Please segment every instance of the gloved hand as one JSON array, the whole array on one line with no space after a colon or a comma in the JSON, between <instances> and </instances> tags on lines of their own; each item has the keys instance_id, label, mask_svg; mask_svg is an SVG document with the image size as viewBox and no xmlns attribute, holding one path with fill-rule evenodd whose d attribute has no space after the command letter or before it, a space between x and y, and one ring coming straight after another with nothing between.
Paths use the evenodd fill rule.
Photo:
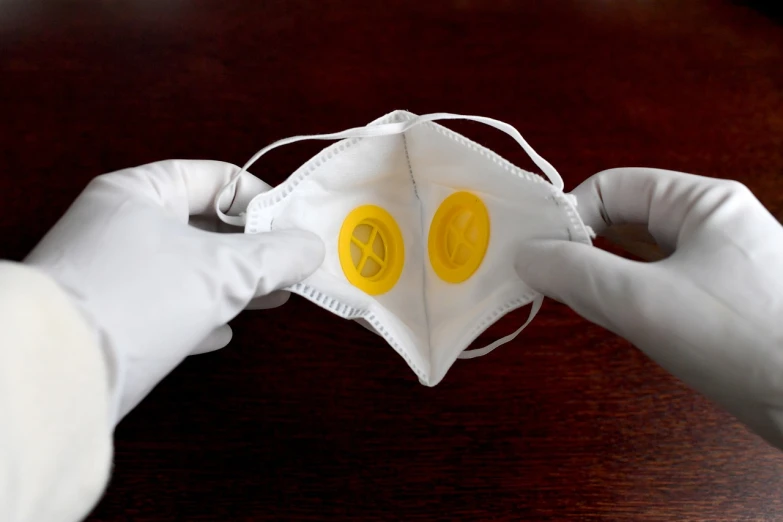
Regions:
<instances>
[{"instance_id":1,"label":"gloved hand","mask_svg":"<svg viewBox=\"0 0 783 522\"><path fill-rule=\"evenodd\" d=\"M215 195L238 168L230 164L211 161L165 161L103 175L95 178L24 262L45 271L64 288L94 328L109 365L118 421L142 400L158 382L190 354L216 349L228 344L232 332L226 324L256 298L255 309L283 304L287 296L275 291L304 279L323 262L323 245L316 236L298 230L259 235L223 234L202 230L188 224L190 216L211 214ZM270 188L252 175L242 176L235 193L221 202L221 209L244 208L251 197Z\"/></svg>"},{"instance_id":2,"label":"gloved hand","mask_svg":"<svg viewBox=\"0 0 783 522\"><path fill-rule=\"evenodd\" d=\"M571 242L543 241L530 243L517 259L517 271L524 280L540 292L566 304L582 316L627 339L670 372L720 404L770 442L783 448L783 228L743 184L735 182L655 169L631 168L605 171L590 178L574 191L583 220L599 233L611 224L644 224L668 257L651 263L628 260L599 249Z\"/></svg>"}]
</instances>

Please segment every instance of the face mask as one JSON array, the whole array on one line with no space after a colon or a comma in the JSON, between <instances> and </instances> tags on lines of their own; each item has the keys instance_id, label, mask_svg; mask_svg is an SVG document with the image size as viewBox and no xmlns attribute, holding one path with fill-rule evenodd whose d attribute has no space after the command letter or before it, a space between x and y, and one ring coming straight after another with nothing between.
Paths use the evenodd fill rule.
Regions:
<instances>
[{"instance_id":1,"label":"face mask","mask_svg":"<svg viewBox=\"0 0 783 522\"><path fill-rule=\"evenodd\" d=\"M435 386L460 354L464 358L480 356L515 338L539 311L543 298L524 283L514 269L516 255L530 239L560 239L591 244L592 231L583 224L575 209L576 199L562 192L563 182L555 169L535 152L512 126L489 118L441 113L421 116L397 110L367 126L333 134L291 137L272 144L255 154L222 191L233 190L240 175L265 153L282 145L306 139L342 140L328 147L297 170L282 184L253 198L242 216L227 216L221 212L216 198L216 210L224 222L244 226L247 234L294 228L313 232L323 240L326 250L324 263L311 277L289 289L343 318L361 321L380 335L402 356L424 385ZM463 118L490 125L512 136L552 182L518 168L491 151L432 121ZM482 349L464 351L478 335L508 312L532 303L530 316L520 329Z\"/></svg>"}]
</instances>

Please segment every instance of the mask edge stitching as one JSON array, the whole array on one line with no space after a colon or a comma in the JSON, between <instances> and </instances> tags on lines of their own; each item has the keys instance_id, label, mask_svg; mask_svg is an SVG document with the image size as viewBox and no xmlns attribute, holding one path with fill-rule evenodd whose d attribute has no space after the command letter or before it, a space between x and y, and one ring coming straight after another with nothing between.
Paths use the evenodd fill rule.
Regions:
<instances>
[{"instance_id":1,"label":"mask edge stitching","mask_svg":"<svg viewBox=\"0 0 783 522\"><path fill-rule=\"evenodd\" d=\"M388 344L400 355L419 378L425 382L429 382L425 375L421 370L401 348L396 339L382 326L374 313L368 310L361 310L341 302L339 300L326 296L320 291L304 283L298 283L288 288L288 290L304 297L344 319L351 319L362 318L366 319ZM328 298L328 302L324 301L324 297Z\"/></svg>"},{"instance_id":2,"label":"mask edge stitching","mask_svg":"<svg viewBox=\"0 0 783 522\"><path fill-rule=\"evenodd\" d=\"M366 138L350 138L337 141L328 146L297 169L300 173L294 178L288 178L282 184L266 193L259 194L259 196L251 202L254 207L260 210L278 204L288 197L298 185L313 173L317 167L320 167L347 149ZM399 111L395 111L375 122L370 122L378 125L393 122L397 119L395 115ZM400 116L406 119L410 119L410 114L400 114ZM279 188L281 190L275 194L269 194ZM267 194L271 197L262 197Z\"/></svg>"},{"instance_id":3,"label":"mask edge stitching","mask_svg":"<svg viewBox=\"0 0 783 522\"><path fill-rule=\"evenodd\" d=\"M298 185L313 173L316 169L365 138L351 138L334 143L309 160L299 168L300 172L296 178L288 178L280 187L280 193L270 194L274 190L261 194L251 202L252 206L260 210L279 203L288 197ZM539 174L522 169L488 148L442 125L432 122L425 122L422 126L429 126L437 132L494 162L516 177L536 183L540 183L557 188ZM394 111L372 124L383 124L395 121L399 118L408 122L417 116L407 112ZM272 197L263 197L266 193Z\"/></svg>"},{"instance_id":4,"label":"mask edge stitching","mask_svg":"<svg viewBox=\"0 0 783 522\"><path fill-rule=\"evenodd\" d=\"M295 173L280 185L275 189L280 189L276 193L272 194L273 189L267 193L263 193L253 202L256 209L261 210L268 208L281 202L287 198L294 190L297 186L312 174L318 168L330 161L341 153L358 143L363 138L351 138L338 141L328 146L297 169L298 173ZM262 197L265 195L269 197Z\"/></svg>"},{"instance_id":5,"label":"mask edge stitching","mask_svg":"<svg viewBox=\"0 0 783 522\"><path fill-rule=\"evenodd\" d=\"M435 122L426 122L421 125L431 127L437 132L479 154L489 159L517 177L533 182L546 184L555 187L551 183L538 173L527 171L519 167L490 149L478 143L463 135Z\"/></svg>"},{"instance_id":6,"label":"mask edge stitching","mask_svg":"<svg viewBox=\"0 0 783 522\"><path fill-rule=\"evenodd\" d=\"M574 207L563 192L558 190L553 192L553 198L557 206L564 210L570 222L569 235L572 230L579 233L578 241L592 246L592 241L584 223Z\"/></svg>"}]
</instances>

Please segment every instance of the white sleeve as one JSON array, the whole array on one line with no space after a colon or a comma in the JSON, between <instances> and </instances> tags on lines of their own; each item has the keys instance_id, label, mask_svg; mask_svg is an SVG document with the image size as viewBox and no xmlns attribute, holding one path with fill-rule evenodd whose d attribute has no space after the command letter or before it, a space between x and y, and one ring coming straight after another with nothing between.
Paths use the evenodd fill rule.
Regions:
<instances>
[{"instance_id":1,"label":"white sleeve","mask_svg":"<svg viewBox=\"0 0 783 522\"><path fill-rule=\"evenodd\" d=\"M97 338L80 313L57 284L42 273L20 264L0 261L0 520L11 522L69 522L81 520L90 512L102 493L108 480L112 454L112 428L109 414L109 395L108 372Z\"/></svg>"}]
</instances>

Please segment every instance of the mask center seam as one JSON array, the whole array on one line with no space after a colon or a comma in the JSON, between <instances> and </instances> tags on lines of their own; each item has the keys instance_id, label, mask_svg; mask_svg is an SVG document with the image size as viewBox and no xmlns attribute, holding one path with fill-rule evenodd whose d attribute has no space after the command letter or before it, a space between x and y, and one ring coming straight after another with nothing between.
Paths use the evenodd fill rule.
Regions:
<instances>
[{"instance_id":1,"label":"mask center seam","mask_svg":"<svg viewBox=\"0 0 783 522\"><path fill-rule=\"evenodd\" d=\"M417 183L409 153L407 141L407 133L402 133L402 138L406 161L414 195L418 203L419 217L419 222L421 234L420 239L420 246L422 249L422 259L427 259L427 241L424 239L427 232L424 213L424 207L418 192ZM427 303L427 294L426 289L428 285L428 277L426 264L422 262L422 282L423 280L421 295L424 317L428 336L427 357L430 368L430 374L432 374L432 332Z\"/></svg>"},{"instance_id":2,"label":"mask center seam","mask_svg":"<svg viewBox=\"0 0 783 522\"><path fill-rule=\"evenodd\" d=\"M414 175L408 149L406 133L402 133L402 138L406 161L408 169L409 176L413 187L413 191L416 198L420 203L421 201L418 193L418 189L415 176Z\"/></svg>"}]
</instances>

